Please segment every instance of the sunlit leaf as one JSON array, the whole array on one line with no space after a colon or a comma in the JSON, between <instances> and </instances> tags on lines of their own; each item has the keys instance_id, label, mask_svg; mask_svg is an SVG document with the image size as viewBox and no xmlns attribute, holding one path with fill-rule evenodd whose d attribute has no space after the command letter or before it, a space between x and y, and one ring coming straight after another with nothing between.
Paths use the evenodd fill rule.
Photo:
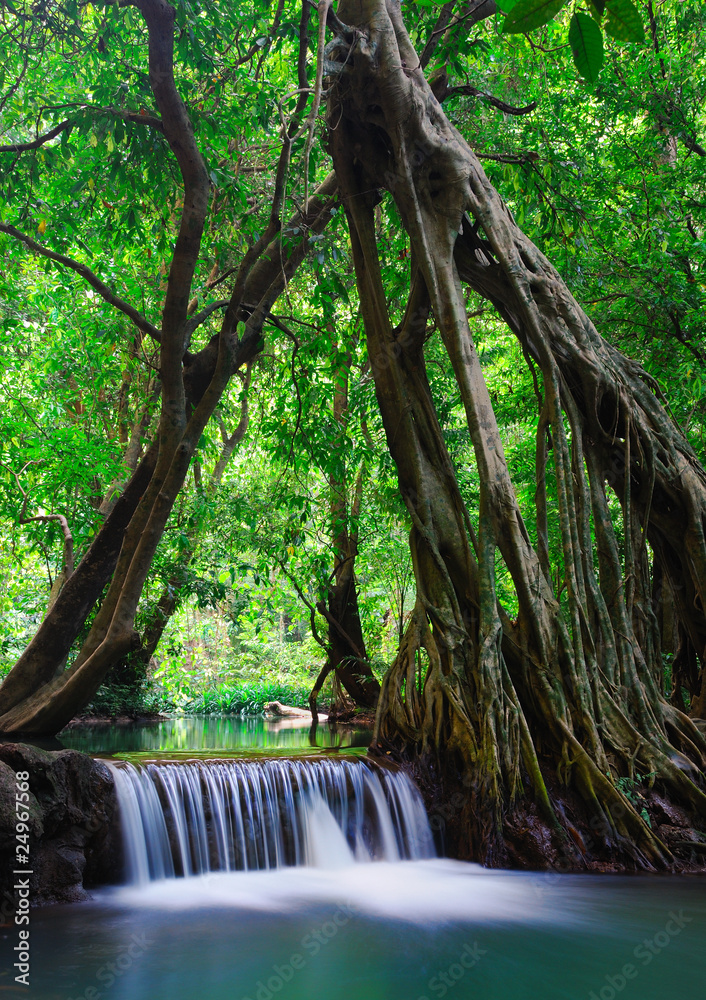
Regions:
<instances>
[{"instance_id":1,"label":"sunlit leaf","mask_svg":"<svg viewBox=\"0 0 706 1000\"><path fill-rule=\"evenodd\" d=\"M607 19L605 25L605 32L618 41L639 43L644 41L644 29L640 13L631 0L606 0Z\"/></svg>"}]
</instances>

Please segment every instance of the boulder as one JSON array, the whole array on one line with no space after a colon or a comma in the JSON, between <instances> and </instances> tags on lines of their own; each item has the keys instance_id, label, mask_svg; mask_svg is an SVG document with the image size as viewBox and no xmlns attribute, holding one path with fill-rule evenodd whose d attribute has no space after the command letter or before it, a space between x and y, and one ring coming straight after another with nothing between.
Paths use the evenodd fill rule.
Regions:
<instances>
[{"instance_id":1,"label":"boulder","mask_svg":"<svg viewBox=\"0 0 706 1000\"><path fill-rule=\"evenodd\" d=\"M20 743L1 743L0 748L0 871L2 875L2 916L12 902L14 911L13 883L22 876L13 876L15 870L29 869L31 905L74 901L88 897L87 887L120 881L122 869L122 851L117 802L111 773L105 764L75 750L48 751ZM18 851L16 797L16 772L29 772L29 802L19 804L30 815L26 821L29 828L29 865L17 861L24 852Z\"/></svg>"}]
</instances>

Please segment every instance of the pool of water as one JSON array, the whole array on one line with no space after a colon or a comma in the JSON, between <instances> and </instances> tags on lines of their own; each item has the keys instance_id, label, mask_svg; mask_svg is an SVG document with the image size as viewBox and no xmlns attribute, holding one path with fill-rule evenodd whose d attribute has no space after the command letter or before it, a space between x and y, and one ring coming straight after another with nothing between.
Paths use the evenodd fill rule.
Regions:
<instances>
[{"instance_id":1,"label":"pool of water","mask_svg":"<svg viewBox=\"0 0 706 1000\"><path fill-rule=\"evenodd\" d=\"M278 749L366 747L370 742L372 731L345 727L334 728L325 723L318 726L312 735L310 726L298 720L269 721L260 716L247 717L239 716L198 716L174 718L151 722L76 725L62 731L57 739L61 745L91 754L132 753L142 751L229 751L245 749Z\"/></svg>"},{"instance_id":2,"label":"pool of water","mask_svg":"<svg viewBox=\"0 0 706 1000\"><path fill-rule=\"evenodd\" d=\"M11 958L0 965L0 995L30 997L34 1000L257 1000L434 1000L702 1000L706 995L706 881L696 877L629 877L486 871L479 866L442 859L354 862L351 852L333 852L340 862L256 871L222 871L98 890L88 902L31 911L31 987L15 984ZM370 734L318 727L312 744L307 726L254 719L205 717L175 719L142 725L75 727L61 734L61 744L89 752L138 758L233 756L327 755L327 749L365 746ZM8 957L18 940L16 926L0 926L0 941Z\"/></svg>"},{"instance_id":3,"label":"pool of water","mask_svg":"<svg viewBox=\"0 0 706 1000\"><path fill-rule=\"evenodd\" d=\"M703 882L692 878L631 878L488 872L474 865L436 860L412 862L359 864L338 870L302 868L220 874L103 891L86 904L51 908L33 912L31 989L22 994L40 1000L255 1000L311 1000L428 1000L445 997L461 1000L699 1000L706 995L706 899ZM9 972L0 976L0 992L12 986Z\"/></svg>"}]
</instances>

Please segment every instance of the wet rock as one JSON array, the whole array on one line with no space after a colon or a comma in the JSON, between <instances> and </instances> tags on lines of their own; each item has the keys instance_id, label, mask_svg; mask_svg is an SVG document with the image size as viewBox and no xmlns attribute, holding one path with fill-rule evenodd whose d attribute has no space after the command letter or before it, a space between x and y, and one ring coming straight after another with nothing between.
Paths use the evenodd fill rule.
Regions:
<instances>
[{"instance_id":1,"label":"wet rock","mask_svg":"<svg viewBox=\"0 0 706 1000\"><path fill-rule=\"evenodd\" d=\"M20 743L0 743L0 871L2 879L3 903L7 904L16 877L13 871L27 868L30 872L30 900L32 905L54 902L67 902L85 898L89 887L118 881L121 875L122 857L117 804L112 777L105 764L75 750L48 751ZM29 864L22 864L17 835L16 772L29 772L29 801L19 806L30 814L26 821L29 828Z\"/></svg>"},{"instance_id":2,"label":"wet rock","mask_svg":"<svg viewBox=\"0 0 706 1000\"><path fill-rule=\"evenodd\" d=\"M677 827L688 827L691 823L688 815L683 809L667 800L656 792L652 790L647 798L649 812L658 824L665 824Z\"/></svg>"}]
</instances>

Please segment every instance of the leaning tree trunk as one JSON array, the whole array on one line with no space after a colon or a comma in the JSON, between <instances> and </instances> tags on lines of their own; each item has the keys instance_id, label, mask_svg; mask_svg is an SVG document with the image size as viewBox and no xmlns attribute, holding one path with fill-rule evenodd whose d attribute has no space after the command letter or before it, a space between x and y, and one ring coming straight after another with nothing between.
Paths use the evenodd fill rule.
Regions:
<instances>
[{"instance_id":1,"label":"leaning tree trunk","mask_svg":"<svg viewBox=\"0 0 706 1000\"><path fill-rule=\"evenodd\" d=\"M136 690L144 681L149 664L173 615L179 606L183 590L187 580L189 567L198 550L200 525L196 519L186 530L186 545L182 548L147 622L142 632L139 648L117 662L111 669L106 680ZM250 361L243 377L242 395L239 421L233 432L229 434L220 416L219 421L222 440L220 455L209 476L205 488L212 495L221 484L224 473L236 449L246 434L249 423L249 412L248 397L253 367Z\"/></svg>"},{"instance_id":2,"label":"leaning tree trunk","mask_svg":"<svg viewBox=\"0 0 706 1000\"><path fill-rule=\"evenodd\" d=\"M677 593L677 614L695 637L704 634L706 488L703 470L636 367L603 342L551 265L520 232L461 135L451 126L424 78L395 0L343 0L327 58L334 75L329 102L330 144L349 223L372 368L385 428L412 523L411 547L418 592L417 608L399 653L383 685L375 740L415 752L449 777L461 770L471 791L466 809L472 857L502 861L505 839L530 804L556 832L561 826L546 777L550 771L584 802L586 825L645 865L667 863L671 855L620 790L620 780L650 773L665 793L706 820L706 743L689 719L663 699L658 679L660 664L657 620L645 600L650 587L646 540ZM537 458L537 550L531 543L510 480L498 428L468 324L461 276L497 305L541 373ZM471 528L437 422L422 359L427 309L432 309L464 403L481 484L477 534ZM413 265L412 292L404 321L397 331L390 326L373 225L374 192L382 187L391 193L410 239ZM552 592L546 476L554 474L567 601L562 609ZM512 577L520 611L513 622L499 605L495 590L495 561L498 550ZM624 552L620 551L606 496L606 482L622 500ZM674 544L686 524L690 552ZM688 575L681 600L676 585L680 568ZM484 232L488 242L476 240L468 215ZM599 572L594 568L592 530L598 550ZM422 649L429 664L421 670Z\"/></svg>"},{"instance_id":3,"label":"leaning tree trunk","mask_svg":"<svg viewBox=\"0 0 706 1000\"><path fill-rule=\"evenodd\" d=\"M307 253L309 241L303 237L284 252L279 238L284 184L292 143L285 135L280 159L270 221L260 238L246 252L237 271L230 299L207 307L195 316L190 316L191 289L209 203L210 177L195 140L188 115L173 78L174 9L162 0L134 0L147 25L149 38L149 77L165 135L179 168L184 185L183 210L170 269L160 331L150 330L160 343L161 407L156 460L153 471L131 512L126 504L122 510L128 517L110 586L79 655L67 670L51 681L46 668L53 655L46 644L11 674L10 703L0 716L0 732L55 734L92 698L111 666L139 643L134 624L136 609L151 563L202 432L234 372L261 351L261 329L277 297ZM212 364L194 365L195 381L190 382L183 367L192 333L214 309L226 307L220 332L204 350ZM299 227L308 235L322 230L330 217L336 180L329 176L298 216ZM111 559L102 560L92 578L78 566L73 578L91 588L103 573L103 584L111 577ZM74 628L74 639L90 607L82 592L80 613L64 624L63 646ZM47 636L60 615L71 617L71 608L61 601L64 591L47 621ZM51 253L28 241L37 252ZM306 34L300 42L305 55ZM54 659L52 674L61 659Z\"/></svg>"}]
</instances>

